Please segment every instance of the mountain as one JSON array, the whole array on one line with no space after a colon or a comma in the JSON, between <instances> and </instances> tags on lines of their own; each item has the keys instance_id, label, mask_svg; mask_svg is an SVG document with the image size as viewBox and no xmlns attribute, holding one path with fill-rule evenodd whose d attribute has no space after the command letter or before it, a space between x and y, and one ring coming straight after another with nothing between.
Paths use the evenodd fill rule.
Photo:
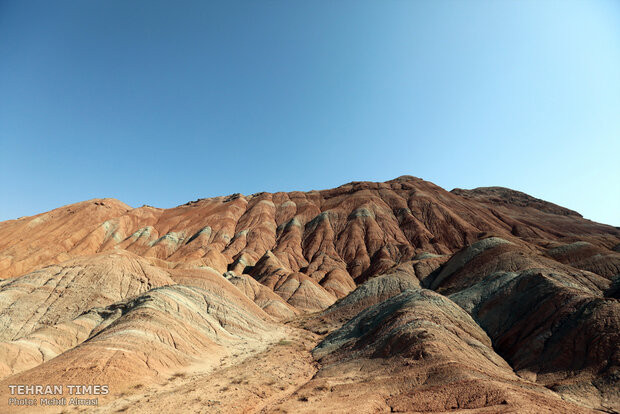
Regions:
<instances>
[{"instance_id":1,"label":"mountain","mask_svg":"<svg viewBox=\"0 0 620 414\"><path fill-rule=\"evenodd\" d=\"M196 200L175 208L131 207L115 199L96 199L65 206L39 215L0 222L0 412L16 409L7 405L11 384L108 384L110 393L98 397L94 412L150 412L167 409L176 412L516 412L547 413L620 412L620 229L584 219L579 213L501 186L447 191L423 179L405 176L382 183L354 182L329 190L303 192L242 194ZM78 411L82 406L38 407L51 412Z\"/></svg>"}]
</instances>

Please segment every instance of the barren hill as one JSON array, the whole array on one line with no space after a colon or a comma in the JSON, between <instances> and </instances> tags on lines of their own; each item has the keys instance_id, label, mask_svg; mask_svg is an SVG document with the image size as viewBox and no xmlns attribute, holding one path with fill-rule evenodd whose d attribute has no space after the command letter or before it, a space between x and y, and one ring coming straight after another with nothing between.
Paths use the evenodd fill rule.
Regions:
<instances>
[{"instance_id":1,"label":"barren hill","mask_svg":"<svg viewBox=\"0 0 620 414\"><path fill-rule=\"evenodd\" d=\"M110 394L99 396L99 412L151 412L165 409L183 412L388 412L620 412L620 252L620 229L583 219L578 213L516 191L499 187L447 191L419 178L404 176L384 183L354 182L330 190L282 193L239 194L198 200L168 210L151 207L132 208L114 199L97 199L66 206L39 215L0 222L0 411L7 411L8 385L38 383L44 379L51 384L110 384ZM78 411L84 407L46 407L50 412Z\"/></svg>"}]
</instances>

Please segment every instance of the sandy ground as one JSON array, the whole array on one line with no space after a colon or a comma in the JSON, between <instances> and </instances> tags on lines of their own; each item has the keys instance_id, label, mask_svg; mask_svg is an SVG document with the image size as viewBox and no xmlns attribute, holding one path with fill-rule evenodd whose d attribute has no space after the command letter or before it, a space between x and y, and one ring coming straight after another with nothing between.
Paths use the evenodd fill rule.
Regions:
<instances>
[{"instance_id":1,"label":"sandy ground","mask_svg":"<svg viewBox=\"0 0 620 414\"><path fill-rule=\"evenodd\" d=\"M241 348L229 358L223 358L221 367L213 371L201 371L195 367L173 374L165 384L139 385L103 400L98 408L66 408L60 413L151 413L155 412L170 413L251 413L270 412L270 407L287 398L313 377L317 369L310 352L319 341L320 337L304 330L296 328L290 324L285 329L285 338L267 345L265 349Z\"/></svg>"}]
</instances>

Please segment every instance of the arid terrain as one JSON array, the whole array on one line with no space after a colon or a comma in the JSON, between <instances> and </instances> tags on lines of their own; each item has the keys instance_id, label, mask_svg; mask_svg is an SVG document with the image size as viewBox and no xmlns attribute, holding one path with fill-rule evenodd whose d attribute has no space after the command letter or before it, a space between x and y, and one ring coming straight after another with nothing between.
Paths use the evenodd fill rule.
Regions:
<instances>
[{"instance_id":1,"label":"arid terrain","mask_svg":"<svg viewBox=\"0 0 620 414\"><path fill-rule=\"evenodd\" d=\"M620 413L620 229L584 219L579 213L503 187L446 190L419 178L404 176L384 183L354 182L330 190L282 193L237 194L198 200L167 210L148 206L133 208L116 199L96 199L65 206L45 213L0 223L0 412L247 413ZM11 385L107 385L108 394L82 396L97 400L97 406L74 405L35 407L9 405Z\"/></svg>"}]
</instances>

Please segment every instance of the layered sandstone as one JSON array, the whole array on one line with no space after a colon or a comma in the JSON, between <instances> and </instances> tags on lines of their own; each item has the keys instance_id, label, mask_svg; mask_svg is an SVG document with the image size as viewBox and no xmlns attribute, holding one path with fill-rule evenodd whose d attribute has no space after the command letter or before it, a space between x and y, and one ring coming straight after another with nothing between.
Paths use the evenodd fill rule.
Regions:
<instances>
[{"instance_id":1,"label":"layered sandstone","mask_svg":"<svg viewBox=\"0 0 620 414\"><path fill-rule=\"evenodd\" d=\"M578 213L516 191L499 187L447 191L419 178L405 176L383 183L353 182L331 190L227 196L196 200L174 208L130 207L114 199L97 199L62 207L46 213L0 223L0 395L5 404L9 383L109 383L114 391L101 399L100 412L150 412L182 406L181 412L478 412L620 412L620 252L620 229L583 219Z\"/></svg>"}]
</instances>

